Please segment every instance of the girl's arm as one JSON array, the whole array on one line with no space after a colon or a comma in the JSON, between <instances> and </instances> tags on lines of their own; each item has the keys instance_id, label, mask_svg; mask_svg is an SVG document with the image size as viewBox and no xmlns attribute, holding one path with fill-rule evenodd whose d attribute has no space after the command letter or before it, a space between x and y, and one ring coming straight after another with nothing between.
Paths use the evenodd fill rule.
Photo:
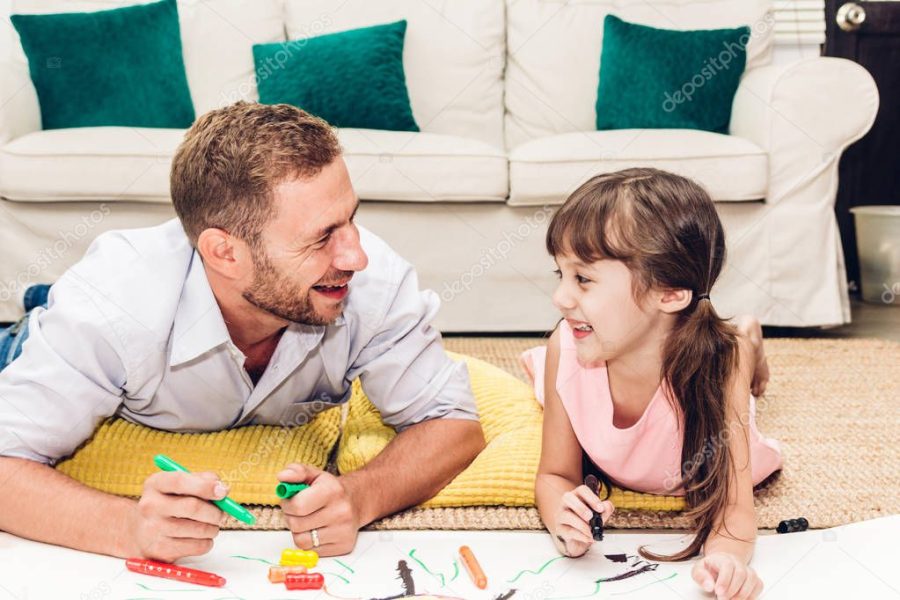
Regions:
<instances>
[{"instance_id":1,"label":"girl's arm","mask_svg":"<svg viewBox=\"0 0 900 600\"><path fill-rule=\"evenodd\" d=\"M753 571L747 566L753 554L757 532L749 444L750 392L755 363L755 351L749 339L739 334L738 341L738 364L730 383L726 399L728 406L725 431L717 442L729 444L733 461L727 505L704 545L704 557L694 565L694 578L706 591L714 591L719 598L754 597L762 590L762 583Z\"/></svg>"},{"instance_id":2,"label":"girl's arm","mask_svg":"<svg viewBox=\"0 0 900 600\"><path fill-rule=\"evenodd\" d=\"M549 338L545 368L545 393L542 450L535 486L536 500L540 514L560 552L569 556L578 556L587 551L593 542L589 525L593 510L603 513L603 521L607 520L614 510L610 502L601 502L597 496L581 483L582 471L582 450L556 389L556 383L559 359L559 328Z\"/></svg>"}]
</instances>

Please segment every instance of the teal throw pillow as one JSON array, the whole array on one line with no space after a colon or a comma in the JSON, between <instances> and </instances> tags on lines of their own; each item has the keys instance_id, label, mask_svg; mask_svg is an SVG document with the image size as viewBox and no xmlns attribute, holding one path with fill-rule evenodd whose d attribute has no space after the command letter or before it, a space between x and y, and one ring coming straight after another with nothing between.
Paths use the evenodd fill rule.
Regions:
<instances>
[{"instance_id":1,"label":"teal throw pillow","mask_svg":"<svg viewBox=\"0 0 900 600\"><path fill-rule=\"evenodd\" d=\"M253 49L260 102L266 104L291 104L322 118L335 127L409 131L420 131L413 116L408 93L402 58L407 22L403 21L285 42L255 45Z\"/></svg>"},{"instance_id":2,"label":"teal throw pillow","mask_svg":"<svg viewBox=\"0 0 900 600\"><path fill-rule=\"evenodd\" d=\"M686 31L661 29L630 23L609 14L605 19L596 112L596 126L598 130L635 128L685 128L727 133L733 101L746 61L746 46L750 36L750 27Z\"/></svg>"},{"instance_id":3,"label":"teal throw pillow","mask_svg":"<svg viewBox=\"0 0 900 600\"><path fill-rule=\"evenodd\" d=\"M97 126L120 126L182 128L190 126L195 116L184 67L176 0L163 0L159 2L100 11L38 15L11 15L11 21L19 34L39 100L43 129Z\"/></svg>"}]
</instances>

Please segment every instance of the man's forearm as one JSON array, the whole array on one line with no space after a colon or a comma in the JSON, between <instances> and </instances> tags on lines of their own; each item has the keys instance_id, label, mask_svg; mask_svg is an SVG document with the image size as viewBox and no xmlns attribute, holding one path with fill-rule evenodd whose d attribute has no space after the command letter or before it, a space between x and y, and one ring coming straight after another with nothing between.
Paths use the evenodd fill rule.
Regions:
<instances>
[{"instance_id":1,"label":"man's forearm","mask_svg":"<svg viewBox=\"0 0 900 600\"><path fill-rule=\"evenodd\" d=\"M382 517L429 499L442 489L473 460L484 447L484 438L479 421L453 419L435 419L412 426L402 432L374 459L362 469L340 477L359 511L360 527Z\"/></svg>"},{"instance_id":2,"label":"man's forearm","mask_svg":"<svg viewBox=\"0 0 900 600\"><path fill-rule=\"evenodd\" d=\"M30 539L86 551L124 557L129 551L125 534L127 516L136 503L132 500L114 496L89 488L46 465L25 459L0 457L0 530ZM103 525L97 526L102 519Z\"/></svg>"}]
</instances>

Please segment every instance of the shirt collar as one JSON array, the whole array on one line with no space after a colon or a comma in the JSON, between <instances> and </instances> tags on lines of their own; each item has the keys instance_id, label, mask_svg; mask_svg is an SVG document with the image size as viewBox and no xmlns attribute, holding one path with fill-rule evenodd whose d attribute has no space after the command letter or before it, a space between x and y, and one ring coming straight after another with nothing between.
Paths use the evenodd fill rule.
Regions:
<instances>
[{"instance_id":1,"label":"shirt collar","mask_svg":"<svg viewBox=\"0 0 900 600\"><path fill-rule=\"evenodd\" d=\"M169 365L174 366L187 362L225 343L232 344L231 339L217 302L208 281L204 267L198 252L194 250L175 316L172 337L172 350L170 356ZM326 326L305 326L298 324L291 324L288 329L312 342L314 346L323 336ZM342 312L330 326L344 326L347 320Z\"/></svg>"},{"instance_id":2,"label":"shirt collar","mask_svg":"<svg viewBox=\"0 0 900 600\"><path fill-rule=\"evenodd\" d=\"M172 348L168 365L174 366L191 360L225 343L230 342L230 337L218 304L210 286L201 258L195 249L191 260L191 264L182 290L182 294L176 310L172 335Z\"/></svg>"}]
</instances>

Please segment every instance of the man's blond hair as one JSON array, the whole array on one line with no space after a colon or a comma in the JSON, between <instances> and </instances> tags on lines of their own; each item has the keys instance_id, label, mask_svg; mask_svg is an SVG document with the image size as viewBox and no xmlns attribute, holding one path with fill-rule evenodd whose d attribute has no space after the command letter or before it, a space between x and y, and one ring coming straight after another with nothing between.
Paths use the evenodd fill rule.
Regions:
<instances>
[{"instance_id":1,"label":"man's blond hair","mask_svg":"<svg viewBox=\"0 0 900 600\"><path fill-rule=\"evenodd\" d=\"M171 195L175 210L191 243L195 246L200 233L207 228L220 228L252 245L257 244L263 227L274 215L274 189L280 182L294 178L313 177L342 153L336 134L326 121L288 104L266 105L241 101L202 115L187 132L175 155L171 171Z\"/></svg>"}]
</instances>

